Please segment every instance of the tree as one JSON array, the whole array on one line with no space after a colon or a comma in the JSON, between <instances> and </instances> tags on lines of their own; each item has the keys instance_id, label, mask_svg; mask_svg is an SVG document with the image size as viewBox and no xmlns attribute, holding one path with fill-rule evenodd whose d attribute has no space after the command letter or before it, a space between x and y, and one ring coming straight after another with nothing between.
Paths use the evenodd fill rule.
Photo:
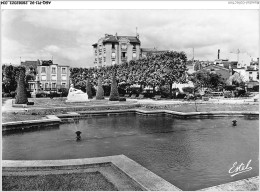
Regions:
<instances>
[{"instance_id":1,"label":"tree","mask_svg":"<svg viewBox=\"0 0 260 192\"><path fill-rule=\"evenodd\" d=\"M202 70L195 72L192 79L191 79L194 84L195 88L195 89L200 88L205 88L218 89L218 88L223 86L224 82L223 77L222 79L221 75L207 71L208 70Z\"/></svg>"},{"instance_id":2,"label":"tree","mask_svg":"<svg viewBox=\"0 0 260 192\"><path fill-rule=\"evenodd\" d=\"M229 78L226 83L229 85L242 86L246 85L245 84L245 81L243 76L239 73L235 72L237 73L235 73L231 76Z\"/></svg>"},{"instance_id":3,"label":"tree","mask_svg":"<svg viewBox=\"0 0 260 192\"><path fill-rule=\"evenodd\" d=\"M112 101L118 101L119 99L119 95L116 79L115 74L113 74L112 79L111 88L109 100Z\"/></svg>"},{"instance_id":4,"label":"tree","mask_svg":"<svg viewBox=\"0 0 260 192\"><path fill-rule=\"evenodd\" d=\"M93 96L91 88L91 84L89 79L88 77L86 84L86 91L88 95L88 98L91 99L93 98Z\"/></svg>"},{"instance_id":5,"label":"tree","mask_svg":"<svg viewBox=\"0 0 260 192\"><path fill-rule=\"evenodd\" d=\"M157 71L160 75L160 77L161 81L165 81L170 87L170 97L172 97L172 84L175 82L182 83L186 81L186 76L187 66L186 68L187 57L185 53L183 52L169 51L158 55L156 55L155 60L156 64L158 64Z\"/></svg>"},{"instance_id":6,"label":"tree","mask_svg":"<svg viewBox=\"0 0 260 192\"><path fill-rule=\"evenodd\" d=\"M102 85L102 79L100 76L98 79L98 86L96 94L96 100L100 100L104 99L104 91Z\"/></svg>"},{"instance_id":7,"label":"tree","mask_svg":"<svg viewBox=\"0 0 260 192\"><path fill-rule=\"evenodd\" d=\"M19 77L17 89L17 93L15 101L15 104L27 104L28 100L26 92L25 81L25 68L23 67L19 67Z\"/></svg>"},{"instance_id":8,"label":"tree","mask_svg":"<svg viewBox=\"0 0 260 192\"><path fill-rule=\"evenodd\" d=\"M3 81L2 83L3 87L3 91L6 93L9 93L16 90L17 86L17 84L18 78L16 77L17 73L17 67L15 67L11 65L3 65L2 68Z\"/></svg>"}]
</instances>

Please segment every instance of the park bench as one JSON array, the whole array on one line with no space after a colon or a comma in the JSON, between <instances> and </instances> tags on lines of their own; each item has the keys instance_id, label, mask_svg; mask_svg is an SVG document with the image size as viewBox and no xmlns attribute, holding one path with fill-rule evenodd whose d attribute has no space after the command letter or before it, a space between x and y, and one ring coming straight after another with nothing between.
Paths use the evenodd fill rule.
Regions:
<instances>
[{"instance_id":1,"label":"park bench","mask_svg":"<svg viewBox=\"0 0 260 192\"><path fill-rule=\"evenodd\" d=\"M160 100L161 99L161 95L156 95L152 98L155 100Z\"/></svg>"},{"instance_id":2,"label":"park bench","mask_svg":"<svg viewBox=\"0 0 260 192\"><path fill-rule=\"evenodd\" d=\"M136 99L136 94L132 94L130 98L131 99Z\"/></svg>"},{"instance_id":3,"label":"park bench","mask_svg":"<svg viewBox=\"0 0 260 192\"><path fill-rule=\"evenodd\" d=\"M144 95L142 94L141 93L137 99L144 99Z\"/></svg>"}]
</instances>

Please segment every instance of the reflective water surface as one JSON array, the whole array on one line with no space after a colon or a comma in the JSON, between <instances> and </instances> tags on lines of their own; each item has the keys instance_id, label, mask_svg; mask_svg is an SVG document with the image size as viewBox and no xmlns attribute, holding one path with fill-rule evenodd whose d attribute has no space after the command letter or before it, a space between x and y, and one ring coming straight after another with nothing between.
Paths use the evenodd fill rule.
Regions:
<instances>
[{"instance_id":1,"label":"reflective water surface","mask_svg":"<svg viewBox=\"0 0 260 192\"><path fill-rule=\"evenodd\" d=\"M212 186L242 179L255 176L259 174L259 158L258 160L259 152L259 120L250 120L242 118L236 118L237 122L237 126L233 127L232 122L233 118L195 119L182 120L170 117L156 116L122 115L118 116L107 116L87 118L76 123L63 124L53 129L43 130L39 130L32 132L7 134L3 136L3 145L2 157L6 160L35 160L68 159L109 156L123 154L137 162L176 186L183 190L196 190ZM235 162L247 164L250 159L251 170L231 177L229 171ZM77 143L75 131L78 130L82 131L82 140Z\"/></svg>"}]
</instances>

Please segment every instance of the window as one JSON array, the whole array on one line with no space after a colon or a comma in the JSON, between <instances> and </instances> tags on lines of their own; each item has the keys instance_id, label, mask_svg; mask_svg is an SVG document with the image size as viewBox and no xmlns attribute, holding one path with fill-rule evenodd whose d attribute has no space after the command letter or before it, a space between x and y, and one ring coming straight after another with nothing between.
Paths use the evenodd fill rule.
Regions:
<instances>
[{"instance_id":1,"label":"window","mask_svg":"<svg viewBox=\"0 0 260 192\"><path fill-rule=\"evenodd\" d=\"M104 46L103 51L105 54L106 52L106 48Z\"/></svg>"},{"instance_id":2,"label":"window","mask_svg":"<svg viewBox=\"0 0 260 192\"><path fill-rule=\"evenodd\" d=\"M116 64L114 59L112 62L112 65L115 65Z\"/></svg>"},{"instance_id":3,"label":"window","mask_svg":"<svg viewBox=\"0 0 260 192\"><path fill-rule=\"evenodd\" d=\"M122 44L121 47L123 49L127 49L127 45L126 44Z\"/></svg>"},{"instance_id":4,"label":"window","mask_svg":"<svg viewBox=\"0 0 260 192\"><path fill-rule=\"evenodd\" d=\"M62 83L62 88L66 88L66 83Z\"/></svg>"},{"instance_id":5,"label":"window","mask_svg":"<svg viewBox=\"0 0 260 192\"><path fill-rule=\"evenodd\" d=\"M52 88L56 88L56 83L52 83Z\"/></svg>"},{"instance_id":6,"label":"window","mask_svg":"<svg viewBox=\"0 0 260 192\"><path fill-rule=\"evenodd\" d=\"M66 75L62 75L61 78L61 80L66 81L67 80L67 76Z\"/></svg>"},{"instance_id":7,"label":"window","mask_svg":"<svg viewBox=\"0 0 260 192\"><path fill-rule=\"evenodd\" d=\"M56 67L52 67L52 71L51 69L52 73L56 73Z\"/></svg>"},{"instance_id":8,"label":"window","mask_svg":"<svg viewBox=\"0 0 260 192\"><path fill-rule=\"evenodd\" d=\"M42 81L45 81L46 79L46 75L42 75L41 78Z\"/></svg>"},{"instance_id":9,"label":"window","mask_svg":"<svg viewBox=\"0 0 260 192\"><path fill-rule=\"evenodd\" d=\"M52 75L51 78L51 80L57 80L57 76L56 75Z\"/></svg>"},{"instance_id":10,"label":"window","mask_svg":"<svg viewBox=\"0 0 260 192\"><path fill-rule=\"evenodd\" d=\"M45 89L48 88L48 83L45 83Z\"/></svg>"},{"instance_id":11,"label":"window","mask_svg":"<svg viewBox=\"0 0 260 192\"><path fill-rule=\"evenodd\" d=\"M112 43L112 49L115 49L115 45L116 44Z\"/></svg>"},{"instance_id":12,"label":"window","mask_svg":"<svg viewBox=\"0 0 260 192\"><path fill-rule=\"evenodd\" d=\"M103 57L103 61L106 62L106 57Z\"/></svg>"},{"instance_id":13,"label":"window","mask_svg":"<svg viewBox=\"0 0 260 192\"><path fill-rule=\"evenodd\" d=\"M136 53L133 53L133 58L136 58Z\"/></svg>"},{"instance_id":14,"label":"window","mask_svg":"<svg viewBox=\"0 0 260 192\"><path fill-rule=\"evenodd\" d=\"M46 73L46 67L41 67L41 73Z\"/></svg>"},{"instance_id":15,"label":"window","mask_svg":"<svg viewBox=\"0 0 260 192\"><path fill-rule=\"evenodd\" d=\"M112 53L112 58L116 58L116 54L114 53Z\"/></svg>"},{"instance_id":16,"label":"window","mask_svg":"<svg viewBox=\"0 0 260 192\"><path fill-rule=\"evenodd\" d=\"M66 74L66 68L62 68L62 73L65 74Z\"/></svg>"},{"instance_id":17,"label":"window","mask_svg":"<svg viewBox=\"0 0 260 192\"><path fill-rule=\"evenodd\" d=\"M136 45L134 43L133 45L133 49L135 50L136 49Z\"/></svg>"},{"instance_id":18,"label":"window","mask_svg":"<svg viewBox=\"0 0 260 192\"><path fill-rule=\"evenodd\" d=\"M125 58L126 56L126 52L122 52L122 58Z\"/></svg>"}]
</instances>

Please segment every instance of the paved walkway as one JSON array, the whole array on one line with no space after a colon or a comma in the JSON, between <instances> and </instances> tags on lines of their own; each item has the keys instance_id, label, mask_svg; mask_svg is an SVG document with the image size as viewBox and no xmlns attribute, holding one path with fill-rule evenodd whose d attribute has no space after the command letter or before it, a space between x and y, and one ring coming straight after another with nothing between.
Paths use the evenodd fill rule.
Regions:
<instances>
[{"instance_id":1,"label":"paved walkway","mask_svg":"<svg viewBox=\"0 0 260 192\"><path fill-rule=\"evenodd\" d=\"M3 111L1 112L12 111L23 111L26 109L24 108L19 108L15 107L17 108L12 107L12 100L14 99L8 99L8 101L7 99L3 105L1 110Z\"/></svg>"}]
</instances>

